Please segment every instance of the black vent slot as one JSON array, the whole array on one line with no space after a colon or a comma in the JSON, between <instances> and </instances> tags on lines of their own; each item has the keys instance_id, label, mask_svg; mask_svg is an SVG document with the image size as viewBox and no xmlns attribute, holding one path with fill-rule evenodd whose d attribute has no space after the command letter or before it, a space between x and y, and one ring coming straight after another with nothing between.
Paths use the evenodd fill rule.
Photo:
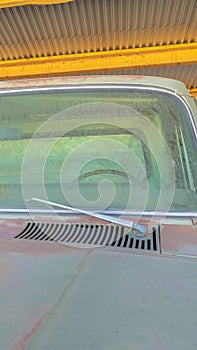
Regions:
<instances>
[{"instance_id":1,"label":"black vent slot","mask_svg":"<svg viewBox=\"0 0 197 350\"><path fill-rule=\"evenodd\" d=\"M140 238L134 235L127 234L127 229L116 225L111 225L109 224L105 225L76 223L76 224L69 223L65 224L59 223L31 222L28 222L24 230L14 238L21 239L51 241L72 244L76 246L112 246L122 248L129 248L135 250L140 250L148 252L156 252L160 253L160 227L153 227L152 234Z\"/></svg>"}]
</instances>

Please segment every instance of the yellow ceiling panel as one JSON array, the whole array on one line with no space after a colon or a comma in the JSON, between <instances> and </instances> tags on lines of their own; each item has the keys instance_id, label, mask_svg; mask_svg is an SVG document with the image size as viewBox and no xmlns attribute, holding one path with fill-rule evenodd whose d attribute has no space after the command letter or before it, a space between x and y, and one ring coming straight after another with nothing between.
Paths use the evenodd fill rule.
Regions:
<instances>
[{"instance_id":1,"label":"yellow ceiling panel","mask_svg":"<svg viewBox=\"0 0 197 350\"><path fill-rule=\"evenodd\" d=\"M69 2L74 1L72 0L0 0L0 8L5 8L17 6L32 5L40 5L55 4Z\"/></svg>"},{"instance_id":2,"label":"yellow ceiling panel","mask_svg":"<svg viewBox=\"0 0 197 350\"><path fill-rule=\"evenodd\" d=\"M195 89L189 89L190 94L196 98L197 100L197 88L193 88Z\"/></svg>"},{"instance_id":3,"label":"yellow ceiling panel","mask_svg":"<svg viewBox=\"0 0 197 350\"><path fill-rule=\"evenodd\" d=\"M188 44L170 45L142 48L119 50L115 50L100 52L95 52L79 54L44 57L22 59L14 60L0 61L0 79L9 79L37 76L56 75L100 72L124 69L136 69L148 67L161 67L173 65L180 65L193 64L197 63L197 43L192 43Z\"/></svg>"}]
</instances>

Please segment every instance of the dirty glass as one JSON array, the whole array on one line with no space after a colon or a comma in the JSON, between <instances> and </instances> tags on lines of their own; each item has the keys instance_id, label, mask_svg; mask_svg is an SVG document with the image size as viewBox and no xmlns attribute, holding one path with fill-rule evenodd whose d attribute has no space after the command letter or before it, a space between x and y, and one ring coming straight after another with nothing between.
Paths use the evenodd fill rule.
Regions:
<instances>
[{"instance_id":1,"label":"dirty glass","mask_svg":"<svg viewBox=\"0 0 197 350\"><path fill-rule=\"evenodd\" d=\"M37 197L60 203L82 208L123 210L178 211L196 211L197 205L197 157L196 140L184 105L175 97L169 94L162 92L122 89L81 89L73 90L6 94L1 96L0 123L0 208L26 208L27 199ZM35 203L31 205L37 208L41 204Z\"/></svg>"}]
</instances>

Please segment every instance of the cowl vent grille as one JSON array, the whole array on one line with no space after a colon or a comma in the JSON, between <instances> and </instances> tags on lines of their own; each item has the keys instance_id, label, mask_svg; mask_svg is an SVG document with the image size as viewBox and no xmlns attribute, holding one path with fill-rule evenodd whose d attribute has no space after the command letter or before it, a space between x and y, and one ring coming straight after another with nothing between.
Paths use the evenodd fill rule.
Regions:
<instances>
[{"instance_id":1,"label":"cowl vent grille","mask_svg":"<svg viewBox=\"0 0 197 350\"><path fill-rule=\"evenodd\" d=\"M33 222L28 222L24 230L14 238L20 239L52 241L67 244L71 244L77 246L111 246L123 248L129 248L135 250L139 250L151 252L156 252L160 253L160 231L159 226L152 229L152 234L140 238L134 235L127 234L127 229L116 225L111 225L75 223L55 223Z\"/></svg>"}]
</instances>

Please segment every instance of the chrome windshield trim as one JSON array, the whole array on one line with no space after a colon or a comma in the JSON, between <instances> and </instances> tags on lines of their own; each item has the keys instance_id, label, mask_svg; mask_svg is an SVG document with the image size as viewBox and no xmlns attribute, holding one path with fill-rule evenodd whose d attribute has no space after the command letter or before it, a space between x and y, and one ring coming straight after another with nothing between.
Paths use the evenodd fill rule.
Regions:
<instances>
[{"instance_id":1,"label":"chrome windshield trim","mask_svg":"<svg viewBox=\"0 0 197 350\"><path fill-rule=\"evenodd\" d=\"M150 218L148 217L161 218L197 218L197 212L168 212L168 213L160 211L156 212L152 211L144 211L136 210L132 211L126 210L128 211L120 210L102 210L104 211L99 211L100 214L112 215L117 216L126 216L145 217ZM6 209L2 208L1 210L0 208L0 214L37 214L35 215L42 214L50 214L55 213L53 214L68 215L83 215L76 212L77 213L72 213L68 210L57 210L53 209L53 213L51 210L35 208L27 209L23 209L19 208L13 209L14 208ZM92 212L94 212L93 209Z\"/></svg>"}]
</instances>

